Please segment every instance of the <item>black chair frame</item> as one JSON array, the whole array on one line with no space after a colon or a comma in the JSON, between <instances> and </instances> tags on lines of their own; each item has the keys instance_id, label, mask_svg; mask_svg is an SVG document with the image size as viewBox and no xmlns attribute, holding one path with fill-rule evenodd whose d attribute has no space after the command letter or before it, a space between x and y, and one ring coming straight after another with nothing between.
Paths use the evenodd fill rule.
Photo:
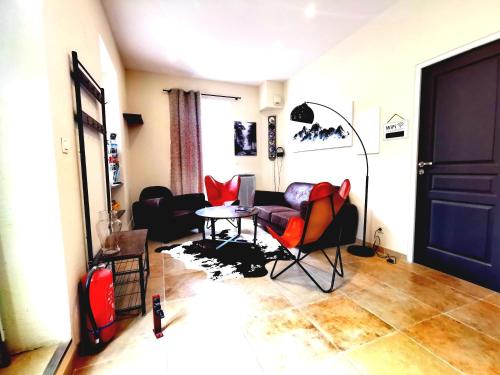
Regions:
<instances>
[{"instance_id":1,"label":"black chair frame","mask_svg":"<svg viewBox=\"0 0 500 375\"><path fill-rule=\"evenodd\" d=\"M284 247L285 250L292 259L292 262L276 274L274 274L278 260L275 260L270 275L271 279L275 279L296 264L297 264L315 285L324 293L331 293L334 289L336 274L343 278L344 274L340 246L340 230L338 235L335 258L333 262L324 250L324 248L321 244L321 239L312 244L300 245L297 248L299 253L295 256L288 248ZM331 282L329 287L325 288L319 284L319 283L313 276L304 266L301 262L309 255L318 250L322 252L332 268ZM300 242L300 244L303 244L307 230L312 209L312 204L309 204L307 208L304 228ZM335 213L332 193L330 200L333 216L331 226L335 221L336 214Z\"/></svg>"}]
</instances>

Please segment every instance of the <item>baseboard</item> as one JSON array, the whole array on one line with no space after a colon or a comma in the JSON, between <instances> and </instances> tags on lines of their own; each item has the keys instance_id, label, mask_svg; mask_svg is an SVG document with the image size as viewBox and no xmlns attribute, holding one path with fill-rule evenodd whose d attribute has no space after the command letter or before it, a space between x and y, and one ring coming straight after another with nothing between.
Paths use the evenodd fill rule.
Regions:
<instances>
[{"instance_id":1,"label":"baseboard","mask_svg":"<svg viewBox=\"0 0 500 375\"><path fill-rule=\"evenodd\" d=\"M407 257L404 253L382 246L379 245L378 248L383 252L391 256L395 256L398 261L403 260L401 261L407 262ZM366 241L365 244L369 247L373 247L373 243ZM362 240L360 239L356 239L356 244L362 244Z\"/></svg>"},{"instance_id":2,"label":"baseboard","mask_svg":"<svg viewBox=\"0 0 500 375\"><path fill-rule=\"evenodd\" d=\"M56 370L55 375L71 375L73 372L73 363L77 350L77 346L74 341L72 339L71 343L58 367L57 372Z\"/></svg>"}]
</instances>

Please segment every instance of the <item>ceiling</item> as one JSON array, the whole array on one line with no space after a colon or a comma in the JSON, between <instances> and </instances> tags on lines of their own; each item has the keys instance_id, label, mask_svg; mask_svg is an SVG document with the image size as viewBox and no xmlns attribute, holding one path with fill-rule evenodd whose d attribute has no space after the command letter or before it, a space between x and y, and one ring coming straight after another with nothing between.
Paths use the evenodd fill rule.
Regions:
<instances>
[{"instance_id":1,"label":"ceiling","mask_svg":"<svg viewBox=\"0 0 500 375\"><path fill-rule=\"evenodd\" d=\"M125 66L130 69L249 84L258 84L265 80L286 80L295 72L328 50L393 4L397 0L317 0L313 2L298 0L102 0L107 15Z\"/></svg>"}]
</instances>

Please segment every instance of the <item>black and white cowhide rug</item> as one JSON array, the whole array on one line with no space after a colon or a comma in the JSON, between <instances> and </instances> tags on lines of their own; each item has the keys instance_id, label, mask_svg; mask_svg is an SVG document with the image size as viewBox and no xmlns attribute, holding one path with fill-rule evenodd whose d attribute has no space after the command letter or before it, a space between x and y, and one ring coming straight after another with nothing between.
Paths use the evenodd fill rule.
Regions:
<instances>
[{"instance_id":1,"label":"black and white cowhide rug","mask_svg":"<svg viewBox=\"0 0 500 375\"><path fill-rule=\"evenodd\" d=\"M282 246L266 232L259 231L256 246L253 245L253 236L243 232L236 242L231 242L217 250L207 242L204 244L203 240L186 242L182 244L176 244L158 247L155 251L169 254L174 258L183 262L186 268L201 270L207 273L208 277L213 280L221 280L248 277L264 277L268 272L265 266L268 262L276 260L287 260L292 259ZM225 240L233 236L227 228L216 235L216 239Z\"/></svg>"}]
</instances>

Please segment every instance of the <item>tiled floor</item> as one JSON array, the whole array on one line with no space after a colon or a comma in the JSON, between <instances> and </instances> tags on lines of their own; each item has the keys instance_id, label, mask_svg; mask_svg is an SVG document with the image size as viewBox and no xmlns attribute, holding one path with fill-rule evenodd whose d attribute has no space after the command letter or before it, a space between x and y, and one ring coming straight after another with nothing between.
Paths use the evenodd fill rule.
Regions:
<instances>
[{"instance_id":1,"label":"tiled floor","mask_svg":"<svg viewBox=\"0 0 500 375\"><path fill-rule=\"evenodd\" d=\"M394 266L378 258L356 258L343 250L345 279L338 279L338 288L331 294L320 293L297 266L274 281L268 277L222 281L209 281L203 272L188 269L179 261L152 251L161 244L150 243L152 274L148 287L148 302L152 293L160 293L163 297L163 307L166 313L164 337L158 340L153 337L151 311L144 317L136 317L120 321L120 332L102 353L92 357L76 358L74 374L144 373L148 372L176 374L242 374L313 373L318 371L333 374L500 374L500 295L492 291L419 265L400 262ZM328 277L326 263L320 256L312 255L308 259L309 268L326 281Z\"/></svg>"},{"instance_id":2,"label":"tiled floor","mask_svg":"<svg viewBox=\"0 0 500 375\"><path fill-rule=\"evenodd\" d=\"M10 365L5 368L0 368L0 375L23 375L42 374L57 348L57 345L52 345L25 352L12 356Z\"/></svg>"}]
</instances>

